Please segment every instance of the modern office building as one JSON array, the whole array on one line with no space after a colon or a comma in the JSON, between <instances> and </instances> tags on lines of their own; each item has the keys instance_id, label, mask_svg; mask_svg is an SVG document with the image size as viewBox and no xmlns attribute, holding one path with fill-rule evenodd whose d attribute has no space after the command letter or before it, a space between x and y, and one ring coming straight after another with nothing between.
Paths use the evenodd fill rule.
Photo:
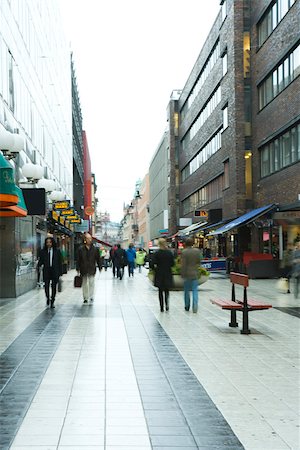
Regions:
<instances>
[{"instance_id":1,"label":"modern office building","mask_svg":"<svg viewBox=\"0 0 300 450\"><path fill-rule=\"evenodd\" d=\"M300 177L299 103L299 1L279 0L275 1L221 0L220 11L182 91L179 101L180 122L179 133L180 143L178 159L181 181L180 188L181 216L191 218L196 223L201 216L207 222L210 238L206 243L213 243L215 254L227 256L231 254L240 255L246 250L267 251L272 252L274 244L278 244L283 237L274 232L274 213L278 209L276 203L288 209L290 204L299 209ZM297 235L296 229L291 232L291 237Z\"/></svg>"},{"instance_id":2,"label":"modern office building","mask_svg":"<svg viewBox=\"0 0 300 450\"><path fill-rule=\"evenodd\" d=\"M42 167L42 173L39 177L54 181L55 192L61 192L62 197L73 200L73 169L71 87L70 54L63 32L57 0L37 0L33 2L22 1L16 2L1 0L0 5L0 124L2 132L8 131L20 135L24 142L23 151L8 163L15 167L15 182L23 181L23 185L35 189L37 179L25 177L22 169L26 163L31 163ZM36 285L36 269L37 253L42 244L47 233L46 216L30 215L23 218L1 217L0 246L0 297L15 297L30 289Z\"/></svg>"}]
</instances>

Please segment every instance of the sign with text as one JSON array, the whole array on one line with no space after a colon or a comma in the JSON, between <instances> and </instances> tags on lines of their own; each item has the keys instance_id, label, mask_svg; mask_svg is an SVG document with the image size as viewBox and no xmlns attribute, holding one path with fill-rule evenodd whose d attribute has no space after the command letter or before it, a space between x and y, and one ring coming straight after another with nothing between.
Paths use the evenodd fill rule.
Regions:
<instances>
[{"instance_id":1,"label":"sign with text","mask_svg":"<svg viewBox=\"0 0 300 450\"><path fill-rule=\"evenodd\" d=\"M66 209L70 208L70 200L66 200L62 201L54 202L53 207L53 209L59 210Z\"/></svg>"},{"instance_id":2,"label":"sign with text","mask_svg":"<svg viewBox=\"0 0 300 450\"><path fill-rule=\"evenodd\" d=\"M70 208L62 210L61 211L61 215L64 216L74 215L75 213L75 212L74 208Z\"/></svg>"},{"instance_id":3,"label":"sign with text","mask_svg":"<svg viewBox=\"0 0 300 450\"><path fill-rule=\"evenodd\" d=\"M208 212L205 210L195 210L194 213L194 217L208 218Z\"/></svg>"}]
</instances>

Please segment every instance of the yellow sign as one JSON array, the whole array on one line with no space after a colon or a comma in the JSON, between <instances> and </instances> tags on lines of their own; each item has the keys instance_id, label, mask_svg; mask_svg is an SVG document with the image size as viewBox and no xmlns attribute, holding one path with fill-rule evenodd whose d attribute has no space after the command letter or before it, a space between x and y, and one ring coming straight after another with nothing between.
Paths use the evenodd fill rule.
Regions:
<instances>
[{"instance_id":1,"label":"yellow sign","mask_svg":"<svg viewBox=\"0 0 300 450\"><path fill-rule=\"evenodd\" d=\"M59 210L63 209L67 209L70 208L70 201L68 200L64 200L66 201L62 201L56 202L54 203L53 208Z\"/></svg>"},{"instance_id":2,"label":"yellow sign","mask_svg":"<svg viewBox=\"0 0 300 450\"><path fill-rule=\"evenodd\" d=\"M71 220L78 219L78 215L68 215L67 218L69 220Z\"/></svg>"},{"instance_id":3,"label":"yellow sign","mask_svg":"<svg viewBox=\"0 0 300 450\"><path fill-rule=\"evenodd\" d=\"M194 213L194 217L202 217L207 218L208 216L208 211L204 210L195 210Z\"/></svg>"},{"instance_id":4,"label":"yellow sign","mask_svg":"<svg viewBox=\"0 0 300 450\"><path fill-rule=\"evenodd\" d=\"M71 224L76 223L81 223L81 219L79 218L77 219L71 219L70 222Z\"/></svg>"},{"instance_id":5,"label":"yellow sign","mask_svg":"<svg viewBox=\"0 0 300 450\"><path fill-rule=\"evenodd\" d=\"M64 217L59 217L59 221L63 226L64 224Z\"/></svg>"},{"instance_id":6,"label":"yellow sign","mask_svg":"<svg viewBox=\"0 0 300 450\"><path fill-rule=\"evenodd\" d=\"M66 216L70 215L74 215L74 209L72 208L68 208L70 209L65 209L61 211L61 215Z\"/></svg>"},{"instance_id":7,"label":"yellow sign","mask_svg":"<svg viewBox=\"0 0 300 450\"><path fill-rule=\"evenodd\" d=\"M57 212L56 211L52 211L52 218L56 221L60 220L59 219L59 216Z\"/></svg>"}]
</instances>

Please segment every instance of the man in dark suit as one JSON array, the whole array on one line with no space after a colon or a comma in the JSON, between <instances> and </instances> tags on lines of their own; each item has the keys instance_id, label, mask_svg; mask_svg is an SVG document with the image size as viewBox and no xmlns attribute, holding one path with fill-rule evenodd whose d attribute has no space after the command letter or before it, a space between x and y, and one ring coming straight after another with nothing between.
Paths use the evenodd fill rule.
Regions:
<instances>
[{"instance_id":1,"label":"man in dark suit","mask_svg":"<svg viewBox=\"0 0 300 450\"><path fill-rule=\"evenodd\" d=\"M55 240L51 237L47 237L45 240L45 244L43 249L41 250L38 264L38 268L43 265L43 277L45 285L44 287L48 306L51 302L51 308L55 308L54 304L55 300L57 284L60 276L62 275L62 256L60 250L57 248ZM50 281L51 283L51 298L50 295Z\"/></svg>"}]
</instances>

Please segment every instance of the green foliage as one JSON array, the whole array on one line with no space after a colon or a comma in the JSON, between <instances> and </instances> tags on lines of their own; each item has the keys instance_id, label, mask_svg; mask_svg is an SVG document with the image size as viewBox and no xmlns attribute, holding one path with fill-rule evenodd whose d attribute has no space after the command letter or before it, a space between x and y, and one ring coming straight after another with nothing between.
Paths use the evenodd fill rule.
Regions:
<instances>
[{"instance_id":1,"label":"green foliage","mask_svg":"<svg viewBox=\"0 0 300 450\"><path fill-rule=\"evenodd\" d=\"M172 271L173 275L180 275L181 273L181 262L180 257L177 257L175 260L175 264L172 268ZM208 276L210 275L210 272L209 272L204 268L200 266L199 269L199 273L198 277L199 279L201 275Z\"/></svg>"}]
</instances>

